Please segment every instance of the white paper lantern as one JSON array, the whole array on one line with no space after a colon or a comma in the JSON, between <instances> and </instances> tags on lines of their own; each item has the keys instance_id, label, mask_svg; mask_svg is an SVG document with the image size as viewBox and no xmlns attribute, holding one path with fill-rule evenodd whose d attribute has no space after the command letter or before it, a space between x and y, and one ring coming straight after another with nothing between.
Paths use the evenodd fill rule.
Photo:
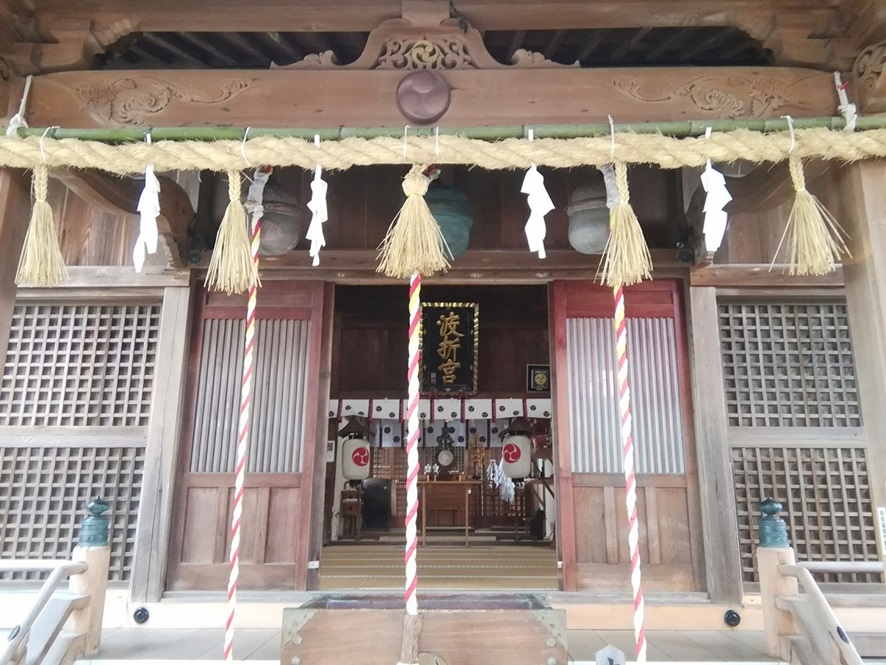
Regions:
<instances>
[{"instance_id":1,"label":"white paper lantern","mask_svg":"<svg viewBox=\"0 0 886 665\"><path fill-rule=\"evenodd\" d=\"M342 468L343 477L347 480L363 480L369 478L371 467L371 448L369 442L361 438L350 438L343 442Z\"/></svg>"},{"instance_id":2,"label":"white paper lantern","mask_svg":"<svg viewBox=\"0 0 886 665\"><path fill-rule=\"evenodd\" d=\"M522 434L514 434L503 439L502 446L503 471L508 478L525 478L529 476L531 472L531 443L529 438Z\"/></svg>"}]
</instances>

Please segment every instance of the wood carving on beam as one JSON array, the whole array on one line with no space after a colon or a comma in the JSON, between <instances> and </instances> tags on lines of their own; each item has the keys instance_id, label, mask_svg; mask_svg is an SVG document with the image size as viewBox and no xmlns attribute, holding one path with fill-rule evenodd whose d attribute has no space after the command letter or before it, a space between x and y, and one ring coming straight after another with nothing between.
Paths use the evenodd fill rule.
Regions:
<instances>
[{"instance_id":1,"label":"wood carving on beam","mask_svg":"<svg viewBox=\"0 0 886 665\"><path fill-rule=\"evenodd\" d=\"M32 86L27 119L32 126L98 127L129 126L349 127L402 125L404 119L397 107L396 92L405 70L339 71L331 77L328 70L277 70L269 71L185 71L98 71L57 73L36 78ZM706 68L588 69L566 67L555 69L459 69L442 72L450 88L458 93L457 100L437 124L443 127L549 123L578 124L606 122L608 113L623 123L657 120L776 117L786 114L798 117L833 116L838 104L831 73L779 68Z\"/></svg>"},{"instance_id":2,"label":"wood carving on beam","mask_svg":"<svg viewBox=\"0 0 886 665\"><path fill-rule=\"evenodd\" d=\"M468 27L464 29L456 19L448 19L434 27L413 25L410 21L403 19L393 19L384 22L370 34L363 52L357 60L347 65L340 65L332 51L307 56L301 61L283 67L271 66L280 69L412 70L428 69L433 70L524 68L554 68L579 67L578 61L569 66L556 63L539 54L524 50L516 51L509 66L500 63L490 55L478 30Z\"/></svg>"},{"instance_id":3,"label":"wood carving on beam","mask_svg":"<svg viewBox=\"0 0 886 665\"><path fill-rule=\"evenodd\" d=\"M853 73L859 98L861 111L867 113L879 113L886 112L886 76L883 71L886 66L886 42L881 42L864 49L857 58L853 67Z\"/></svg>"},{"instance_id":4,"label":"wood carving on beam","mask_svg":"<svg viewBox=\"0 0 886 665\"><path fill-rule=\"evenodd\" d=\"M202 105L216 105L227 101L244 91L250 84L246 81L235 79L226 80L217 88L208 91L196 90L189 85L179 85L154 77L141 76L124 78L85 85L76 88L76 92L90 116L101 122L114 126L146 126L154 115L164 110L174 100Z\"/></svg>"},{"instance_id":5,"label":"wood carving on beam","mask_svg":"<svg viewBox=\"0 0 886 665\"><path fill-rule=\"evenodd\" d=\"M792 97L790 88L795 82L789 83L766 75L764 70L755 70L753 77L731 72L721 74L700 76L683 83L665 78L653 80L646 76L642 79L626 76L614 80L614 85L622 92L643 102L659 102L686 99L702 111L715 112L719 118L736 118L743 117L758 118L773 117Z\"/></svg>"}]
</instances>

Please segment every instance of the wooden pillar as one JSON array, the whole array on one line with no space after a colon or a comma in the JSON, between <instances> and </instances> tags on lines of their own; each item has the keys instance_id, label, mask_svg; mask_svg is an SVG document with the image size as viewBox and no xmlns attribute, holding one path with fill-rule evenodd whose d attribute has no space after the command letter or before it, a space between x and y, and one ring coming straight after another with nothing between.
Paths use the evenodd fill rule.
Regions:
<instances>
[{"instance_id":1,"label":"wooden pillar","mask_svg":"<svg viewBox=\"0 0 886 665\"><path fill-rule=\"evenodd\" d=\"M886 509L886 412L883 408L883 395L886 390L886 186L886 163L880 161L841 166L835 176L838 199L842 208L838 218L849 236L849 247L852 255L844 265L849 316L863 421L867 443L867 462L875 519L878 507ZM882 540L886 533L879 538L881 559L885 557Z\"/></svg>"},{"instance_id":2,"label":"wooden pillar","mask_svg":"<svg viewBox=\"0 0 886 665\"><path fill-rule=\"evenodd\" d=\"M570 445L568 360L566 344L566 284L562 281L554 281L549 288L549 304L550 354L552 377L553 430L555 434L556 448L553 454L555 471L554 482L557 505L556 539L558 551L558 563L561 591L575 591L578 587L578 572L576 530L576 518Z\"/></svg>"},{"instance_id":3,"label":"wooden pillar","mask_svg":"<svg viewBox=\"0 0 886 665\"><path fill-rule=\"evenodd\" d=\"M736 603L742 600L741 567L734 487L727 434L727 422L719 331L719 318L715 287L689 287L690 348L697 463L707 589L712 601L720 603Z\"/></svg>"},{"instance_id":4,"label":"wooden pillar","mask_svg":"<svg viewBox=\"0 0 886 665\"><path fill-rule=\"evenodd\" d=\"M150 420L148 426L145 468L141 495L130 591L132 602L158 601L164 588L172 517L173 490L186 375L191 317L192 287L168 287L164 291Z\"/></svg>"},{"instance_id":5,"label":"wooden pillar","mask_svg":"<svg viewBox=\"0 0 886 665\"><path fill-rule=\"evenodd\" d=\"M30 182L25 172L17 170L2 170L0 174L0 245L3 249L5 259L0 262L0 374L4 366L16 294L14 279L27 227L30 211Z\"/></svg>"},{"instance_id":6,"label":"wooden pillar","mask_svg":"<svg viewBox=\"0 0 886 665\"><path fill-rule=\"evenodd\" d=\"M69 583L69 590L72 594L86 596L88 601L86 606L74 610L68 619L67 629L74 634L83 636L81 656L90 656L98 653L101 642L103 619L109 573L110 555L108 518L102 514L110 508L107 502L100 498L90 501L87 507L90 514L81 525L77 546L72 553L72 561L87 563L86 572L71 576Z\"/></svg>"},{"instance_id":7,"label":"wooden pillar","mask_svg":"<svg viewBox=\"0 0 886 665\"><path fill-rule=\"evenodd\" d=\"M315 367L319 367L319 378L314 406L316 413L314 444L315 455L313 472L311 476L312 490L309 509L311 517L310 538L308 545L308 566L306 584L307 589L315 589L319 587L319 564L323 541L324 515L326 476L326 444L328 437L328 419L333 337L334 303L334 284L326 283L322 291L322 316L311 325L321 325L321 341L319 349L320 356ZM306 446L312 445L310 440L306 439Z\"/></svg>"}]
</instances>

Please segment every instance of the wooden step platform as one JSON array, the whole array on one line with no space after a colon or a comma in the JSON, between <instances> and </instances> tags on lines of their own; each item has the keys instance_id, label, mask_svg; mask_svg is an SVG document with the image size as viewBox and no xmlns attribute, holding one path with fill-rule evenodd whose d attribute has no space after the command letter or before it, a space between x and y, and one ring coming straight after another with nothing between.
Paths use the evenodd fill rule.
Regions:
<instances>
[{"instance_id":1,"label":"wooden step platform","mask_svg":"<svg viewBox=\"0 0 886 665\"><path fill-rule=\"evenodd\" d=\"M549 548L534 546L488 546L466 547L462 546L429 546L420 548L417 555L419 584L422 588L459 590L508 589L554 590L558 588L558 580L555 551ZM320 570L320 590L351 589L400 589L403 585L403 546L372 544L368 545L328 546L322 550Z\"/></svg>"}]
</instances>

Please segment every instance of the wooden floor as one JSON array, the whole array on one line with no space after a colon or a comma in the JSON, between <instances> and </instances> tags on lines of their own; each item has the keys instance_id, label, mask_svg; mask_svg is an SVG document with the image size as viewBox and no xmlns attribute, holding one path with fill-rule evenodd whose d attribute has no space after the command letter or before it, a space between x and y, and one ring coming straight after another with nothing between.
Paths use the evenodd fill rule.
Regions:
<instances>
[{"instance_id":1,"label":"wooden floor","mask_svg":"<svg viewBox=\"0 0 886 665\"><path fill-rule=\"evenodd\" d=\"M554 590L558 588L558 581L555 550L546 546L530 545L513 545L443 546L430 545L419 548L417 556L418 572L421 587L429 589L476 590L486 589L507 590ZM374 544L368 545L349 544L323 547L320 570L320 590L363 589L400 589L404 586L403 549L401 545Z\"/></svg>"},{"instance_id":2,"label":"wooden floor","mask_svg":"<svg viewBox=\"0 0 886 665\"><path fill-rule=\"evenodd\" d=\"M180 630L139 628L105 630L100 654L80 663L86 665L93 661L99 665L111 665L110 661L222 660L223 629ZM648 658L650 662L776 662L766 656L763 633L747 631L648 631ZM567 636L570 656L577 663L594 661L594 654L608 643L626 651L629 661L633 660L633 633L625 630L592 631L588 630L569 630ZM236 632L233 656L238 660L279 662L281 638L281 631L270 629L243 629Z\"/></svg>"}]
</instances>

